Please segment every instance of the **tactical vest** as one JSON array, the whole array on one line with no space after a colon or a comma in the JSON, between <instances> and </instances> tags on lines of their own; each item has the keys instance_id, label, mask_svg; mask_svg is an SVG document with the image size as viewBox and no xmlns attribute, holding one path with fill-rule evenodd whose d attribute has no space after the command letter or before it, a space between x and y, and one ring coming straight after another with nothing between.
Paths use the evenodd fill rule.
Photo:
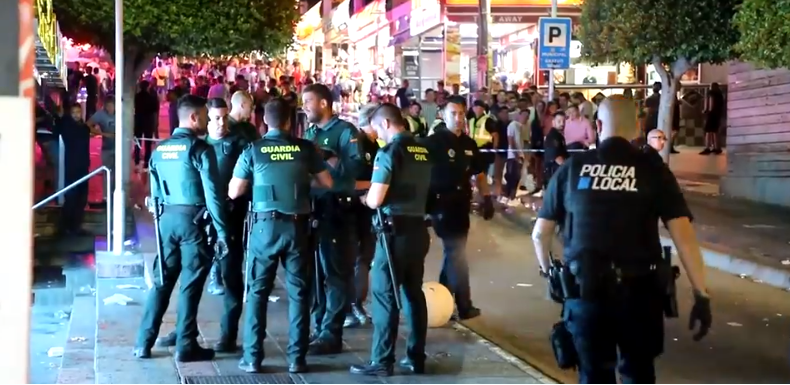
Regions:
<instances>
[{"instance_id":1,"label":"tactical vest","mask_svg":"<svg viewBox=\"0 0 790 385\"><path fill-rule=\"evenodd\" d=\"M253 178L252 195L253 211L259 212L276 211L286 214L304 214L309 213L310 209L309 199L311 176L309 172L309 165L313 160L310 155L317 156L311 142L295 138L268 135L253 144Z\"/></svg>"},{"instance_id":2,"label":"tactical vest","mask_svg":"<svg viewBox=\"0 0 790 385\"><path fill-rule=\"evenodd\" d=\"M488 143L492 141L491 134L485 129L486 123L490 118L488 114L484 114L479 118L472 118L470 121L470 131L469 135L477 144L479 148Z\"/></svg>"},{"instance_id":3,"label":"tactical vest","mask_svg":"<svg viewBox=\"0 0 790 385\"><path fill-rule=\"evenodd\" d=\"M613 264L653 263L656 256L660 259L661 253L657 227L656 192L653 182L657 180L656 168L649 165L646 157L642 154L627 156L615 163L602 160L597 149L570 158L565 197L560 197L566 204L567 213L563 224L565 251L565 257L568 261L580 258L596 263ZM567 202L574 202L569 207Z\"/></svg>"},{"instance_id":4,"label":"tactical vest","mask_svg":"<svg viewBox=\"0 0 790 385\"><path fill-rule=\"evenodd\" d=\"M217 160L217 165L219 173L220 182L226 185L230 182L235 165L242 152L247 141L240 135L228 134L230 135L221 139L208 143L213 147Z\"/></svg>"},{"instance_id":5,"label":"tactical vest","mask_svg":"<svg viewBox=\"0 0 790 385\"><path fill-rule=\"evenodd\" d=\"M422 117L419 118L419 120L407 114L406 119L409 125L410 131L413 135L418 136L427 136L427 124L426 120Z\"/></svg>"},{"instance_id":6,"label":"tactical vest","mask_svg":"<svg viewBox=\"0 0 790 385\"><path fill-rule=\"evenodd\" d=\"M392 178L388 192L383 204L384 212L390 215L407 215L411 216L424 215L429 189L432 167L429 151L412 137L397 138L380 150L391 154L393 165Z\"/></svg>"},{"instance_id":7,"label":"tactical vest","mask_svg":"<svg viewBox=\"0 0 790 385\"><path fill-rule=\"evenodd\" d=\"M157 146L152 156L152 166L156 170L157 178L151 178L150 183L158 183L163 196L164 205L205 205L205 197L200 172L193 163L194 151L209 147L206 143L193 135L182 133L176 133L169 138L163 141Z\"/></svg>"}]
</instances>

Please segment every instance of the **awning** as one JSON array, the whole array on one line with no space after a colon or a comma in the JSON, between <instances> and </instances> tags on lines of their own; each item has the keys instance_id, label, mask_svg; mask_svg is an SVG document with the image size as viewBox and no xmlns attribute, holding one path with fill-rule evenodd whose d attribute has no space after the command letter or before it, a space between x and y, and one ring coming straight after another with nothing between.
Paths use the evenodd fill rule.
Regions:
<instances>
[{"instance_id":1,"label":"awning","mask_svg":"<svg viewBox=\"0 0 790 385\"><path fill-rule=\"evenodd\" d=\"M66 88L66 80L67 74L62 43L62 36L58 26L47 28L39 25L38 20L36 20L35 49L35 68L38 74L39 83L43 86L62 88ZM43 38L39 35L42 31L50 34Z\"/></svg>"},{"instance_id":2,"label":"awning","mask_svg":"<svg viewBox=\"0 0 790 385\"><path fill-rule=\"evenodd\" d=\"M411 30L407 29L405 31L401 31L394 36L390 37L389 47L401 44L407 41L411 36L410 31Z\"/></svg>"}]
</instances>

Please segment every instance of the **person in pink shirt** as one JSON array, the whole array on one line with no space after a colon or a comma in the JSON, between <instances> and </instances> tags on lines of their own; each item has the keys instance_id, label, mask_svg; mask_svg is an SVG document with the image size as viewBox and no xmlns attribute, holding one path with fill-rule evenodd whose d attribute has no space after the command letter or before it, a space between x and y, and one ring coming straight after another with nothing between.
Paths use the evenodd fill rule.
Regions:
<instances>
[{"instance_id":1,"label":"person in pink shirt","mask_svg":"<svg viewBox=\"0 0 790 385\"><path fill-rule=\"evenodd\" d=\"M581 115L578 106L574 105L569 105L565 111L568 118L565 123L565 127L564 134L568 149L585 149L596 142L596 135L591 123L588 119Z\"/></svg>"}]
</instances>

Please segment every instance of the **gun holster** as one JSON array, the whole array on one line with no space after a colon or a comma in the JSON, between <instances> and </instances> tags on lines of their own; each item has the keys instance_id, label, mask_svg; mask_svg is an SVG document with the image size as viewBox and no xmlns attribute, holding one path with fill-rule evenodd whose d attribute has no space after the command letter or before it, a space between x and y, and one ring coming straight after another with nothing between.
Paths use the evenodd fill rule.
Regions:
<instances>
[{"instance_id":1,"label":"gun holster","mask_svg":"<svg viewBox=\"0 0 790 385\"><path fill-rule=\"evenodd\" d=\"M568 330L564 321L560 321L554 324L552 331L550 335L550 340L555 359L559 367L564 370L577 368L579 364L579 360L578 353L573 342L573 337L569 330Z\"/></svg>"}]
</instances>

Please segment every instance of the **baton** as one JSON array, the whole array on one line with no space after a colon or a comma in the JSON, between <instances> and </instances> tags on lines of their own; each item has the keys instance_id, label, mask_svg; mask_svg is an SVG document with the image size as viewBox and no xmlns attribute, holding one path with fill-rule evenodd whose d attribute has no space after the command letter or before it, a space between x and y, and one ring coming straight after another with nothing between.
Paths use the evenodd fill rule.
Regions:
<instances>
[{"instance_id":1,"label":"baton","mask_svg":"<svg viewBox=\"0 0 790 385\"><path fill-rule=\"evenodd\" d=\"M316 217L316 209L315 198L311 202L312 207L311 212L312 217L310 221L310 229L312 240L314 255L314 279L315 301L317 306L320 303L322 295L321 284L322 286L321 277L320 250L320 246L318 232L319 221Z\"/></svg>"},{"instance_id":2,"label":"baton","mask_svg":"<svg viewBox=\"0 0 790 385\"><path fill-rule=\"evenodd\" d=\"M395 300L398 310L401 310L401 305L399 287L396 277L394 263L390 251L386 229L381 209L379 208L375 210L378 223L378 235L387 260L388 261L390 277L392 281Z\"/></svg>"},{"instance_id":3,"label":"baton","mask_svg":"<svg viewBox=\"0 0 790 385\"><path fill-rule=\"evenodd\" d=\"M246 239L244 240L245 244L244 255L245 262L244 271L244 282L243 303L247 303L247 296L249 288L250 261L249 254L249 248L252 229L252 221L251 217L252 213L251 207L253 202L248 202L248 210L245 216L244 227L244 232Z\"/></svg>"},{"instance_id":4,"label":"baton","mask_svg":"<svg viewBox=\"0 0 790 385\"><path fill-rule=\"evenodd\" d=\"M153 218L155 234L155 238L157 251L157 260L159 264L159 281L161 286L164 286L164 275L163 271L165 267L164 263L163 254L163 249L161 241L160 228L160 211L159 198L153 197Z\"/></svg>"}]
</instances>

